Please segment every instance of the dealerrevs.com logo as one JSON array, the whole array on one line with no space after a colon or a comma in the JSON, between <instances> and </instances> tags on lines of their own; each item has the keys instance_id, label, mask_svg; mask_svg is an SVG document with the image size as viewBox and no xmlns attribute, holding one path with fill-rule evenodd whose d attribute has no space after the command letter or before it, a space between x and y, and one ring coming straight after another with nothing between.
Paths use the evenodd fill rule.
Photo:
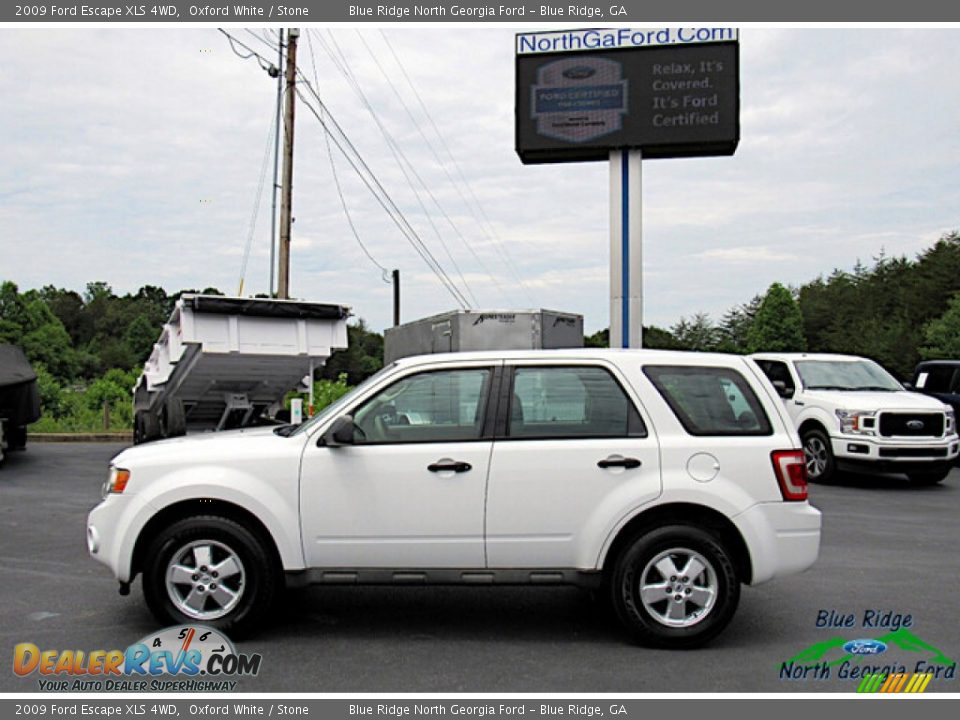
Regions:
<instances>
[{"instance_id":1,"label":"dealerrevs.com logo","mask_svg":"<svg viewBox=\"0 0 960 720\"><path fill-rule=\"evenodd\" d=\"M39 691L95 691L99 692L164 691L186 692L195 691L234 691L238 683L237 677L258 675L262 660L261 654L238 653L232 642L217 629L200 625L173 626L149 635L123 650L43 650L33 643L25 642L14 646L13 672L23 678L37 675Z\"/></svg>"}]
</instances>

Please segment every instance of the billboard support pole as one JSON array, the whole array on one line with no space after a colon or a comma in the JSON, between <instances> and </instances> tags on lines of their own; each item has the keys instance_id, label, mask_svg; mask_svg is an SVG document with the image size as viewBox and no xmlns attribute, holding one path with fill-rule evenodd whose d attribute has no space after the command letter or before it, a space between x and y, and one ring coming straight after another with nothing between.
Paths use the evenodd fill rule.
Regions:
<instances>
[{"instance_id":1,"label":"billboard support pole","mask_svg":"<svg viewBox=\"0 0 960 720\"><path fill-rule=\"evenodd\" d=\"M642 155L639 150L618 150L610 151L610 309L609 342L611 348L642 348Z\"/></svg>"}]
</instances>

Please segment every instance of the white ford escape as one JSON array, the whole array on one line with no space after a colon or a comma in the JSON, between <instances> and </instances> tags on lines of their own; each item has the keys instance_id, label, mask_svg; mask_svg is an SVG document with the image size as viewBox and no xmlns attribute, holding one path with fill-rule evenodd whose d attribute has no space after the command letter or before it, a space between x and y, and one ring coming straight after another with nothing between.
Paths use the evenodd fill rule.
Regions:
<instances>
[{"instance_id":1,"label":"white ford escape","mask_svg":"<svg viewBox=\"0 0 960 720\"><path fill-rule=\"evenodd\" d=\"M455 354L406 358L387 367L304 425L211 434L141 445L121 452L112 462L103 500L90 514L87 531L90 554L111 568L124 593L140 573L147 604L163 623L197 621L234 631L247 630L264 618L283 584L573 584L606 590L627 630L639 641L657 646L688 647L704 643L725 628L737 607L741 582L754 585L809 568L819 553L820 513L808 504L804 458L798 438L771 384L752 362L737 356L649 351L570 350Z\"/></svg>"}]
</instances>

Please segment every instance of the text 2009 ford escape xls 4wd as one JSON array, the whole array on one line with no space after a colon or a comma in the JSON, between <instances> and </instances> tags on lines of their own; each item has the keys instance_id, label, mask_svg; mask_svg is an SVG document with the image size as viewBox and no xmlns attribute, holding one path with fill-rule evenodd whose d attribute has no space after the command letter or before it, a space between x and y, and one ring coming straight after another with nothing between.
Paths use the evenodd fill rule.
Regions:
<instances>
[{"instance_id":1,"label":"text 2009 ford escape xls 4wd","mask_svg":"<svg viewBox=\"0 0 960 720\"><path fill-rule=\"evenodd\" d=\"M89 552L110 567L124 590L139 572L149 608L164 622L199 621L225 629L244 630L265 616L280 584L572 584L607 588L620 618L637 640L660 646L687 647L703 643L721 631L736 610L741 583L756 584L808 568L818 556L821 514L808 504L804 460L798 438L770 383L752 362L736 356L600 350L478 353L416 357L394 362L304 425L181 438L126 449L113 460L102 503L91 512L88 523Z\"/></svg>"}]
</instances>

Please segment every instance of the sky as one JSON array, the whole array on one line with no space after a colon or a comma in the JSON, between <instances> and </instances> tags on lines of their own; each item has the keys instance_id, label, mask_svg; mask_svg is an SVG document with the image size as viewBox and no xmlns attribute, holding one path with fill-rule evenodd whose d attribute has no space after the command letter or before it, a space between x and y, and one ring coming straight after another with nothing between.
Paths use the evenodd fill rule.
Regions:
<instances>
[{"instance_id":1,"label":"sky","mask_svg":"<svg viewBox=\"0 0 960 720\"><path fill-rule=\"evenodd\" d=\"M0 47L0 280L13 280L22 290L51 284L80 291L90 281L105 281L121 294L149 284L174 290L214 286L229 294L238 293L247 239L253 237L244 280L244 295L269 289L271 159L259 194L265 152L270 149L276 85L254 59L240 59L217 29L1 29ZM880 254L913 256L960 225L960 29L746 29L741 30L741 143L733 157L654 160L643 163L644 323L667 326L701 311L716 319L777 281L797 285ZM609 308L609 180L606 162L523 166L514 151L514 29L453 27L364 29L314 28L300 37L300 61L330 111L452 280L482 309L541 307L583 313L588 333L607 326ZM378 266L401 269L404 321L458 307L334 147L334 164L351 218L375 265L355 240L337 192L322 127L301 104L296 121L291 294L298 298L347 304L376 331L392 323L392 291ZM429 190L412 191L377 123L387 130ZM230 33L272 59L270 30L229 28ZM375 120L340 70L344 59L376 115ZM388 39L429 113L427 117L389 50ZM431 121L456 160L448 159Z\"/></svg>"}]
</instances>

